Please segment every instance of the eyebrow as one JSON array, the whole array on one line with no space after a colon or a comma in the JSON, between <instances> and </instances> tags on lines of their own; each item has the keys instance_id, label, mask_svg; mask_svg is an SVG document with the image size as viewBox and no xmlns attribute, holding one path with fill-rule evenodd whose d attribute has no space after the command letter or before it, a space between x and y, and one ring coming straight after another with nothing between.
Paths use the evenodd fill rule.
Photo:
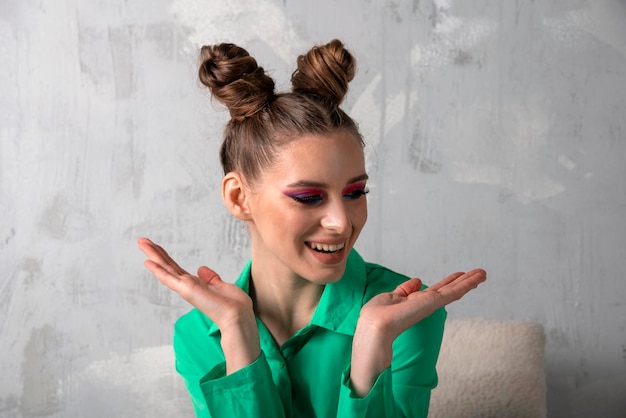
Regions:
<instances>
[{"instance_id":1,"label":"eyebrow","mask_svg":"<svg viewBox=\"0 0 626 418\"><path fill-rule=\"evenodd\" d=\"M288 188L310 187L315 188L325 188L329 186L325 183L312 181L305 180L301 180L287 185ZM357 182L366 180L370 177L365 173L348 180L347 184L351 184Z\"/></svg>"}]
</instances>

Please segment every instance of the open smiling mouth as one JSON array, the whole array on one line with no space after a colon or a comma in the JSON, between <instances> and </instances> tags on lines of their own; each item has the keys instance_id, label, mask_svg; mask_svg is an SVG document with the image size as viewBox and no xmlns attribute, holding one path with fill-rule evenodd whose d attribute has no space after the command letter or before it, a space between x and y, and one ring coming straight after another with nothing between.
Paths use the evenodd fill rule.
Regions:
<instances>
[{"instance_id":1,"label":"open smiling mouth","mask_svg":"<svg viewBox=\"0 0 626 418\"><path fill-rule=\"evenodd\" d=\"M324 244L311 242L307 242L307 245L313 250L317 252L326 253L335 253L340 251L345 247L345 243L335 244L337 245L331 244Z\"/></svg>"}]
</instances>

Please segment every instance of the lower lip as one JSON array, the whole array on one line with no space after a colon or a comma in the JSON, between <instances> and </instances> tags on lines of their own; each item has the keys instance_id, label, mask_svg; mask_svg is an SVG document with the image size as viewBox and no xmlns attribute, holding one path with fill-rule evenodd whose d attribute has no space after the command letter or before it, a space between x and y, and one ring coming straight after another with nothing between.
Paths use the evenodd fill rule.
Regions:
<instances>
[{"instance_id":1,"label":"lower lip","mask_svg":"<svg viewBox=\"0 0 626 418\"><path fill-rule=\"evenodd\" d=\"M346 247L342 248L342 249L332 253L328 253L316 251L311 248L307 245L308 249L311 253L320 263L329 265L341 263L344 259L344 256Z\"/></svg>"}]
</instances>

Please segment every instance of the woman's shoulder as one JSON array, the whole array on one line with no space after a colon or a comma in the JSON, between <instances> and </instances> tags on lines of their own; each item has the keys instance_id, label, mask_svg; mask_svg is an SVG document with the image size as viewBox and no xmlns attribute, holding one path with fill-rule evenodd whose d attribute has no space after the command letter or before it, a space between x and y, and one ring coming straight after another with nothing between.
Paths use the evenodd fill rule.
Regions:
<instances>
[{"instance_id":1,"label":"woman's shoulder","mask_svg":"<svg viewBox=\"0 0 626 418\"><path fill-rule=\"evenodd\" d=\"M393 290L400 284L410 279L409 277L382 265L370 262L365 262L366 280L368 291L372 291L376 294Z\"/></svg>"}]
</instances>

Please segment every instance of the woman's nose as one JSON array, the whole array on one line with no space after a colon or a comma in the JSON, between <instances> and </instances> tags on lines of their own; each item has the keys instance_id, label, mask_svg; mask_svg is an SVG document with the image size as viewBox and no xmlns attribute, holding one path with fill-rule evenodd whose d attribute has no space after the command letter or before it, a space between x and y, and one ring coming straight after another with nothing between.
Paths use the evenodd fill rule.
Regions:
<instances>
[{"instance_id":1,"label":"woman's nose","mask_svg":"<svg viewBox=\"0 0 626 418\"><path fill-rule=\"evenodd\" d=\"M349 232L351 228L351 224L345 204L342 199L339 201L332 201L327 205L326 210L322 219L321 224L324 228L332 231L336 233L341 234Z\"/></svg>"}]
</instances>

